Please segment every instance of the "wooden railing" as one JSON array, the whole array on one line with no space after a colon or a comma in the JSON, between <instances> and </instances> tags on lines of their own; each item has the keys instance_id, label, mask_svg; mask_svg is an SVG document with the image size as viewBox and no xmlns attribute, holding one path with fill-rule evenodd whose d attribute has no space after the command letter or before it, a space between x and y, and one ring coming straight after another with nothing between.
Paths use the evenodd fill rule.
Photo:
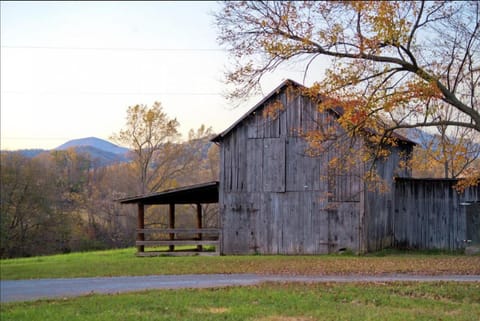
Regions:
<instances>
[{"instance_id":1,"label":"wooden railing","mask_svg":"<svg viewBox=\"0 0 480 321\"><path fill-rule=\"evenodd\" d=\"M136 245L138 249L137 256L173 255L191 255L195 254L202 255L220 255L220 236L221 230L217 228L149 228L145 228L143 229L137 229L137 238ZM145 251L145 246L169 246L169 251ZM175 251L175 245L191 245L196 246L196 250L185 250ZM159 239L146 240L145 235L160 234L164 237ZM203 245L211 245L215 246L215 251L203 251Z\"/></svg>"}]
</instances>

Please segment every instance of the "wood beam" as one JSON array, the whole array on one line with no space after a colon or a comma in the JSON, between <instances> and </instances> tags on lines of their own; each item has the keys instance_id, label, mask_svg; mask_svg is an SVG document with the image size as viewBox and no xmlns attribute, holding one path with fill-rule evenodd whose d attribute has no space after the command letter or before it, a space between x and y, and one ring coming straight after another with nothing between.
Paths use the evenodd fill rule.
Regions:
<instances>
[{"instance_id":1,"label":"wood beam","mask_svg":"<svg viewBox=\"0 0 480 321\"><path fill-rule=\"evenodd\" d=\"M171 203L169 205L169 227L170 229L174 229L175 227L175 204ZM175 235L174 233L170 233L169 236L170 240L174 240L175 239ZM170 245L169 247L169 251L174 251L175 247L174 245Z\"/></svg>"},{"instance_id":2,"label":"wood beam","mask_svg":"<svg viewBox=\"0 0 480 321\"><path fill-rule=\"evenodd\" d=\"M196 215L197 222L197 226L195 226L199 229L202 229L202 205L199 203L197 203L197 217ZM198 240L202 240L202 233L198 233L197 236ZM197 248L198 251L202 251L203 249L202 245L198 245Z\"/></svg>"},{"instance_id":3,"label":"wood beam","mask_svg":"<svg viewBox=\"0 0 480 321\"><path fill-rule=\"evenodd\" d=\"M144 229L144 204L142 203L138 203L138 207L137 224L137 228L140 229ZM145 241L145 237L143 232L138 232L137 235L137 241ZM140 252L144 252L144 245L141 245L137 246L137 251Z\"/></svg>"}]
</instances>

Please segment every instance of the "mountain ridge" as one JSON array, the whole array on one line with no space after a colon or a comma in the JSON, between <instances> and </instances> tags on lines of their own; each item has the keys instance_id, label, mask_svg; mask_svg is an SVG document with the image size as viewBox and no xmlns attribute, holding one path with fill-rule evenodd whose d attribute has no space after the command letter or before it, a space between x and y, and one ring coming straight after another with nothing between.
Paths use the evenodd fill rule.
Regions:
<instances>
[{"instance_id":1,"label":"mountain ridge","mask_svg":"<svg viewBox=\"0 0 480 321\"><path fill-rule=\"evenodd\" d=\"M106 140L92 136L90 137L75 139L70 140L52 150L66 150L73 147L76 148L89 146L101 150L115 154L119 154L123 155L129 152L130 149L116 145Z\"/></svg>"},{"instance_id":2,"label":"mountain ridge","mask_svg":"<svg viewBox=\"0 0 480 321\"><path fill-rule=\"evenodd\" d=\"M29 158L33 158L45 153L48 153L54 151L64 151L73 148L77 153L81 153L89 155L92 161L92 167L99 167L111 165L115 163L129 162L130 158L127 154L131 151L127 148L116 145L106 140L92 136L83 138L75 139L70 140L52 149L22 149L10 152L19 152L23 156Z\"/></svg>"}]
</instances>

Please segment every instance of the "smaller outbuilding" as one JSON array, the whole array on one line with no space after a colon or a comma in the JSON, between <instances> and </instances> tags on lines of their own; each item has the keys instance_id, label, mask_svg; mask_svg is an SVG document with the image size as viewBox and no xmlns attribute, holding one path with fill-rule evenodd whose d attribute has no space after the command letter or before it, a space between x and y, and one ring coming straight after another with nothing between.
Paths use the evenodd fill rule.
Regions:
<instances>
[{"instance_id":1,"label":"smaller outbuilding","mask_svg":"<svg viewBox=\"0 0 480 321\"><path fill-rule=\"evenodd\" d=\"M220 229L216 228L203 228L202 223L202 204L218 203L218 189L219 182L218 181L167 190L161 192L126 198L118 201L123 204L137 204L137 234L136 245L138 250L137 256L148 256L166 254L172 255L211 254L218 255L220 250L219 242L220 236ZM169 228L145 228L145 205L169 205L168 220ZM175 204L192 204L196 205L196 226L191 228L175 228ZM175 251L175 245L193 245L197 246L196 251ZM145 251L146 246L152 247L165 246L169 247L168 252L162 251ZM211 245L215 246L216 252L203 252L203 245Z\"/></svg>"}]
</instances>

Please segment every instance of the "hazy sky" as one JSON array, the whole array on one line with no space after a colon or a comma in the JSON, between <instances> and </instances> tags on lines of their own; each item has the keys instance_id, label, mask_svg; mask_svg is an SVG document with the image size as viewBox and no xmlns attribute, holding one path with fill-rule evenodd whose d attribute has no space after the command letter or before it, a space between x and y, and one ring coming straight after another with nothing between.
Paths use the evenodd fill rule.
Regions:
<instances>
[{"instance_id":1,"label":"hazy sky","mask_svg":"<svg viewBox=\"0 0 480 321\"><path fill-rule=\"evenodd\" d=\"M214 2L49 2L25 2L1 1L1 149L40 148L51 149L71 139L95 136L106 140L124 126L127 107L136 104L150 104L159 100L169 116L177 118L185 137L188 130L204 124L211 127L218 133L225 129L250 108L261 97L257 97L240 107L233 109L223 97L226 88L223 77L228 62L226 53L216 41L217 29L211 14L219 5ZM267 93L287 77L302 82L303 73L293 69L288 73L278 72L266 78L263 88Z\"/></svg>"}]
</instances>

